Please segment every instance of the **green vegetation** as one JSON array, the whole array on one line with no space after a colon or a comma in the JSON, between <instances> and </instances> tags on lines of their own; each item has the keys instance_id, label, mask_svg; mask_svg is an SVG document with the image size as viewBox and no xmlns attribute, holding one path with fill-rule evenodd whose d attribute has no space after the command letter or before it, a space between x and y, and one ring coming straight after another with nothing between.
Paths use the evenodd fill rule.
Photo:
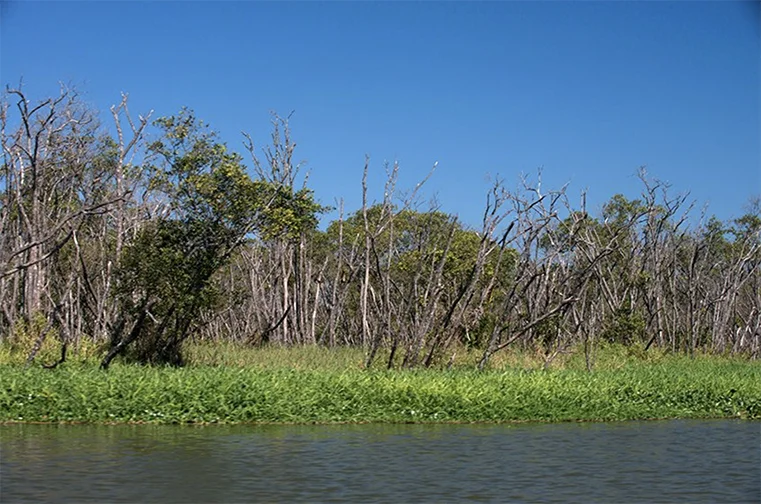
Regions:
<instances>
[{"instance_id":1,"label":"green vegetation","mask_svg":"<svg viewBox=\"0 0 761 504\"><path fill-rule=\"evenodd\" d=\"M111 110L112 129L73 90L63 87L58 95L34 101L21 89L7 88L0 98L0 344L21 351L27 364L54 366L84 355L99 359L104 370L113 362L182 366L194 358L191 339L218 345L220 357L233 343L238 353L272 344L289 347L325 346L336 352L361 352L361 367L389 369L444 368L468 353L472 366L490 370L503 353L536 353L544 368L576 351L588 372L594 369L600 348L618 342L637 352L761 356L761 198L751 199L743 214L723 221L692 210L700 206L640 170L640 194L613 194L595 215L588 211L585 200L527 178L510 188L497 176L482 203L482 222L466 223L435 205L422 206L424 179L410 190L398 186L399 164L385 165L387 179L382 191L368 187L370 160L355 172L361 208L342 208L331 222L319 221L328 210L310 188L287 119L274 115L268 145L246 137L241 155L188 109L157 118L129 112L126 95Z\"/></svg>"},{"instance_id":2,"label":"green vegetation","mask_svg":"<svg viewBox=\"0 0 761 504\"><path fill-rule=\"evenodd\" d=\"M564 355L545 370L542 356L529 353L504 353L484 371L473 369L479 355L465 352L450 369L387 370L378 368L363 369L364 352L349 348L332 350L320 347L243 349L232 346L194 345L188 349L188 364L184 368L143 366L115 361L107 373L97 368L97 360L71 360L54 370L23 366L23 357L5 348L0 355L0 422L125 422L188 423L273 422L277 423L584 421L671 418L761 418L761 362L701 355L692 357L662 353L645 354L645 359L620 344L607 347L598 353L596 370L588 373L582 353Z\"/></svg>"},{"instance_id":3,"label":"green vegetation","mask_svg":"<svg viewBox=\"0 0 761 504\"><path fill-rule=\"evenodd\" d=\"M20 89L6 89L0 99L0 421L187 422L338 422L618 420L640 418L719 417L761 417L761 199L752 199L743 216L725 221L690 216L692 204L640 171L640 196L613 195L597 216L572 203L577 198L525 178L512 190L497 177L485 198L482 222L472 228L438 207L421 208L419 191L427 177L409 191L397 188L399 164L385 166L387 178L380 202L370 197L368 159L361 176L361 209L339 209L338 218L319 226L325 208L300 173L288 119L273 115L270 145L256 148L251 137L244 144L250 166L189 109L151 121L148 115L130 116L126 95L111 109L115 136L72 89L35 103Z\"/></svg>"},{"instance_id":4,"label":"green vegetation","mask_svg":"<svg viewBox=\"0 0 761 504\"><path fill-rule=\"evenodd\" d=\"M289 218L292 201L298 201L312 219L311 226L317 226L314 216L321 208L313 203L309 192L295 195L263 180L251 181L239 155L228 153L225 145L216 141L216 135L184 108L178 117L160 118L156 122L163 132L162 139L151 144L148 151L159 160L159 168L151 167L150 185L169 202L169 217L160 217L145 224L121 254L114 292L120 313L111 332L110 347L100 366L106 369L115 356L131 350L133 358L138 362L183 365L181 347L202 315L213 310L221 295L212 280L216 273L228 263L234 252L244 244L246 236L261 227L267 230L274 226L288 230L297 223ZM127 349L133 342L135 349Z\"/></svg>"}]
</instances>

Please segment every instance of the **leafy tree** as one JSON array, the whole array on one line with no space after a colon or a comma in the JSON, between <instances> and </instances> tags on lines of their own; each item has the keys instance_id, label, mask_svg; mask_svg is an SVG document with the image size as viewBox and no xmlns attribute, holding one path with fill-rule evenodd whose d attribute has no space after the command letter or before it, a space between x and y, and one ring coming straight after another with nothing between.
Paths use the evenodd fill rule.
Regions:
<instances>
[{"instance_id":1,"label":"leafy tree","mask_svg":"<svg viewBox=\"0 0 761 504\"><path fill-rule=\"evenodd\" d=\"M131 343L138 341L134 357L142 362L182 365L181 345L197 324L201 315L213 307L217 299L213 281L214 275L228 260L249 234L262 224L265 211L273 201L271 188L263 181L253 181L247 174L238 154L228 153L226 147L186 108L177 116L161 118L154 123L164 132L162 138L151 145L150 150L158 156L159 164L153 168L152 187L158 191L167 202L168 214L148 223L125 249L120 260L115 293L122 306L122 317L113 330L110 349L101 365L106 369L114 357L124 352Z\"/></svg>"}]
</instances>

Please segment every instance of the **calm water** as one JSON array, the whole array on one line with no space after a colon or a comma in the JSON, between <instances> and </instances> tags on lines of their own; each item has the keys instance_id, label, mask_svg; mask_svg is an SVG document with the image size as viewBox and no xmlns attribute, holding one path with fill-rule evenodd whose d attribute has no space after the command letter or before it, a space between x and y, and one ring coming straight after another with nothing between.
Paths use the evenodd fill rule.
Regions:
<instances>
[{"instance_id":1,"label":"calm water","mask_svg":"<svg viewBox=\"0 0 761 504\"><path fill-rule=\"evenodd\" d=\"M0 426L0 502L447 502L458 501L497 502L761 502L761 423L734 421L666 421L599 424L522 425L269 426L201 427L171 426L66 426L22 425Z\"/></svg>"}]
</instances>

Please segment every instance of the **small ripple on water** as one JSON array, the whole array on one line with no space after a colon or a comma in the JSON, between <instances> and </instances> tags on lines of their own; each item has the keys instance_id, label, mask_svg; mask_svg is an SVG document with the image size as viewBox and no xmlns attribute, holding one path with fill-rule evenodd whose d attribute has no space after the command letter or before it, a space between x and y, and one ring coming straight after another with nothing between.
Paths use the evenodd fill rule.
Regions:
<instances>
[{"instance_id":1,"label":"small ripple on water","mask_svg":"<svg viewBox=\"0 0 761 504\"><path fill-rule=\"evenodd\" d=\"M21 425L0 426L0 501L13 502L236 502L256 500L286 502L536 502L761 502L761 423L734 421L667 421L603 424L498 425L224 426L202 427L160 426L67 426Z\"/></svg>"}]
</instances>

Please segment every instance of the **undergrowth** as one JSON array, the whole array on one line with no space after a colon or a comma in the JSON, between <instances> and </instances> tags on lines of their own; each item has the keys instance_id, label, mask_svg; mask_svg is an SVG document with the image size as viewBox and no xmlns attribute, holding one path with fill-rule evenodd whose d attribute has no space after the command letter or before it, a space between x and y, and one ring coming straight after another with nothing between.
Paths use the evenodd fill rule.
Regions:
<instances>
[{"instance_id":1,"label":"undergrowth","mask_svg":"<svg viewBox=\"0 0 761 504\"><path fill-rule=\"evenodd\" d=\"M761 366L758 362L708 357L691 358L667 354L647 361L613 349L599 359L594 371L586 372L583 357L573 356L556 368L509 366L508 359L481 373L470 367L436 370L391 371L361 368L362 354L348 349L340 351L314 348L308 351L270 349L257 359L249 356L235 362L229 353L211 355L201 348L186 368L166 368L116 364L106 373L89 361L71 362L52 370L6 362L0 365L0 422L108 422L203 423L272 422L281 423L408 422L600 421L667 418L761 418ZM514 356L514 363L528 361L528 357Z\"/></svg>"}]
</instances>

